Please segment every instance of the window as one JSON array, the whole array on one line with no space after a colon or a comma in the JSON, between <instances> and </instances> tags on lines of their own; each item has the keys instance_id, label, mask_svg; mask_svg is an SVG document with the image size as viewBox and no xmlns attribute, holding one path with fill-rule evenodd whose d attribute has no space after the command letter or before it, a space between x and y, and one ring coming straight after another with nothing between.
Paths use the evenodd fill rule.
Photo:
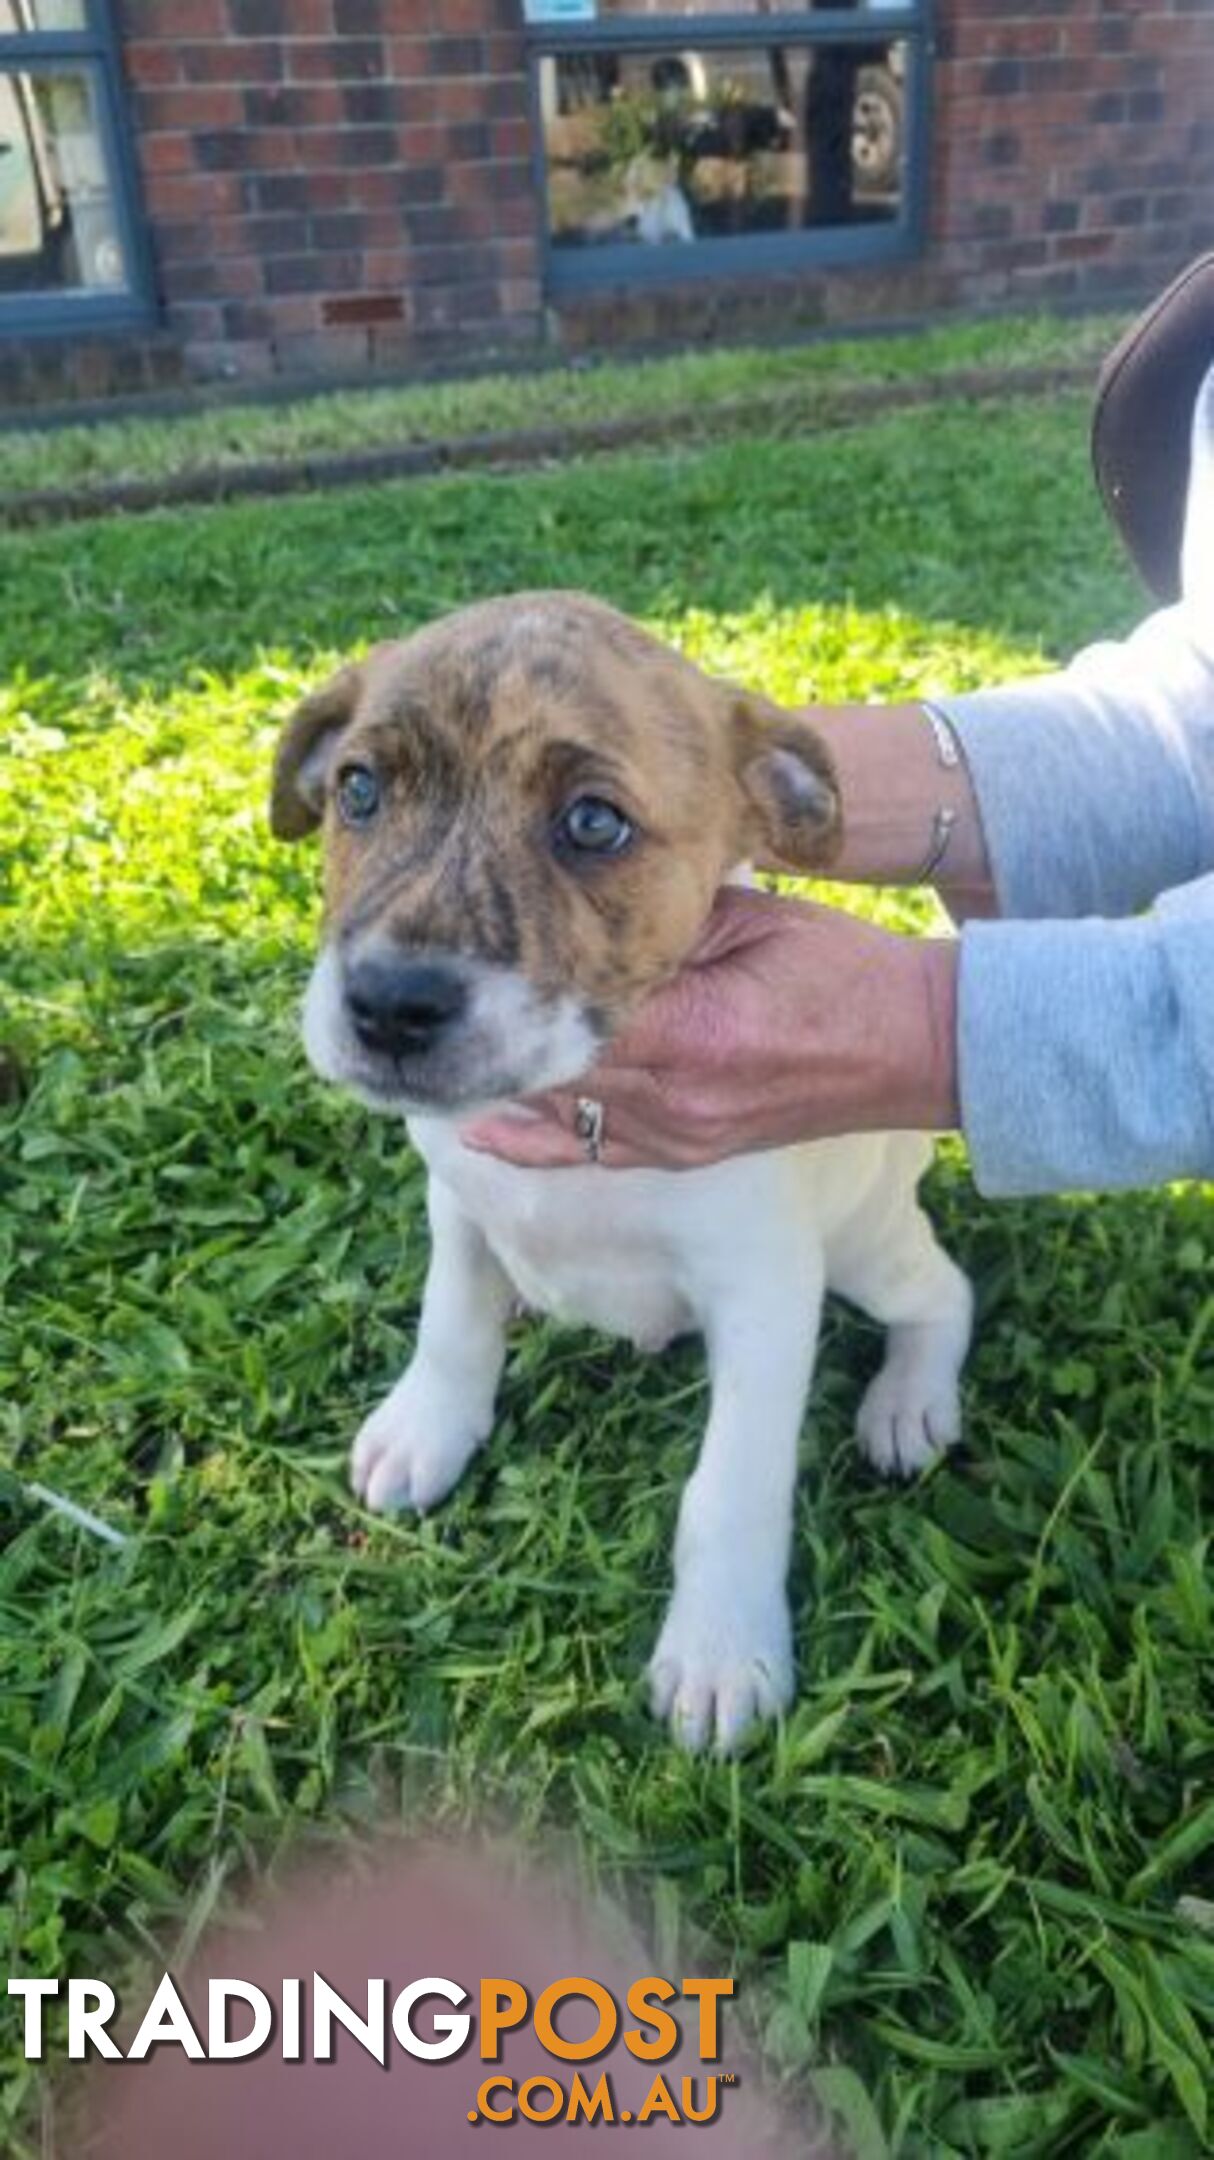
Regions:
<instances>
[{"instance_id":1,"label":"window","mask_svg":"<svg viewBox=\"0 0 1214 2160\"><path fill-rule=\"evenodd\" d=\"M531 0L529 15L550 283L556 291L598 283L792 268L805 263L891 259L915 251L922 227L926 174L927 80L930 0L844 0L818 8L801 0L753 0L749 10L706 3L647 8L644 0L600 0L589 21L554 21L562 0Z\"/></svg>"},{"instance_id":2,"label":"window","mask_svg":"<svg viewBox=\"0 0 1214 2160\"><path fill-rule=\"evenodd\" d=\"M129 320L146 312L148 281L144 243L133 212L133 170L123 124L117 56L106 0L0 0L0 334Z\"/></svg>"}]
</instances>

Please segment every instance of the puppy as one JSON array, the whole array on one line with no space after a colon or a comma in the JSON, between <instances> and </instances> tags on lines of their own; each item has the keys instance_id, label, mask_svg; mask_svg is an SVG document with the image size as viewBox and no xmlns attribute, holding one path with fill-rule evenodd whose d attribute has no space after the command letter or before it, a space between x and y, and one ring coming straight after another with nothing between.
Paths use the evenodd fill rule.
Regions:
<instances>
[{"instance_id":1,"label":"puppy","mask_svg":"<svg viewBox=\"0 0 1214 2160\"><path fill-rule=\"evenodd\" d=\"M625 193L620 222L646 245L693 242L695 234L689 202L676 177L675 160L662 160L650 155L637 155L628 165L625 175Z\"/></svg>"},{"instance_id":2,"label":"puppy","mask_svg":"<svg viewBox=\"0 0 1214 2160\"><path fill-rule=\"evenodd\" d=\"M912 1472L959 1437L958 1378L968 1344L971 1304L967 1280L939 1248L915 1195L931 1146L919 1134L867 1135L735 1158L692 1172L519 1169L463 1147L459 1128L474 1110L574 1080L652 988L672 975L695 944L720 884L752 857L802 870L827 862L838 842L841 815L828 756L808 725L759 698L709 678L608 607L575 593L521 594L470 606L341 670L294 713L278 750L271 804L272 829L286 840L325 828L325 928L303 1013L305 1047L315 1069L378 1109L403 1113L428 1168L432 1253L415 1352L405 1374L356 1435L352 1481L371 1509L430 1508L443 1499L489 1434L514 1300L656 1349L688 1329L706 1338L712 1405L698 1464L681 1497L672 1597L649 1669L652 1704L687 1745L731 1749L758 1714L775 1714L792 1695L793 1659L785 1589L798 1444L825 1288L837 1290L889 1327L886 1359L858 1412L858 1443L881 1469Z\"/></svg>"}]
</instances>

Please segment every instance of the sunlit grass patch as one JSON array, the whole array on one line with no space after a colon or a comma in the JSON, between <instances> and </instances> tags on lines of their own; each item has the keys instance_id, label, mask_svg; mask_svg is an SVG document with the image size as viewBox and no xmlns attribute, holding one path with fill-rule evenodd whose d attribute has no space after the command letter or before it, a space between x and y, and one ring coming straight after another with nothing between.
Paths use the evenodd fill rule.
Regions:
<instances>
[{"instance_id":1,"label":"sunlit grass patch","mask_svg":"<svg viewBox=\"0 0 1214 2160\"><path fill-rule=\"evenodd\" d=\"M1197 2153L1207 2135L1214 1950L1202 1913L1214 1843L1207 1498L1213 1401L1205 1331L1214 1282L1205 1194L986 1206L951 1147L931 1183L932 1208L982 1296L965 1457L908 1492L879 1489L856 1463L848 1428L876 1344L867 1326L833 1312L806 1434L793 1575L800 1695L786 1726L731 1770L680 1758L644 1714L636 1681L662 1609L675 1509L705 1407L696 1351L645 1361L590 1336L532 1324L514 1336L495 1438L448 1505L427 1522L369 1523L347 1492L343 1455L353 1428L408 1355L426 1254L419 1175L398 1130L322 1089L306 1072L293 1022L317 912L315 851L272 844L263 811L274 732L298 693L347 653L486 591L555 583L598 590L715 668L790 702L894 697L1038 670L1140 605L1102 530L1086 469L1083 408L1071 401L1008 412L943 411L812 443L727 443L714 451L105 524L0 543L0 814L5 1000L29 1089L0 1125L0 1427L13 1477L0 1488L0 1838L13 1882L0 1927L9 1972L110 1970L114 1943L167 1959L238 1868L304 1823L390 1815L431 1828L503 1813L532 1833L571 1828L594 1871L634 1892L668 1945L708 1927L783 2077L837 2057L836 2096L872 2096L890 2149L910 2154ZM113 1552L27 1503L25 1479L66 1491L130 1536ZM14 2124L31 2087L7 2027L3 2107ZM919 900L853 899L890 919L921 920Z\"/></svg>"}]
</instances>

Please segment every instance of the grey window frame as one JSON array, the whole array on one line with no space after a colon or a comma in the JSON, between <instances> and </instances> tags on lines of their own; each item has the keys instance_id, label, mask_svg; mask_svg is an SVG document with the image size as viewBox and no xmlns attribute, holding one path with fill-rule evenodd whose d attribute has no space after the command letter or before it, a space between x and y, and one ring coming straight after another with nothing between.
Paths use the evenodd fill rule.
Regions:
<instances>
[{"instance_id":1,"label":"grey window frame","mask_svg":"<svg viewBox=\"0 0 1214 2160\"><path fill-rule=\"evenodd\" d=\"M97 85L96 111L103 158L112 181L114 210L128 281L122 289L0 293L0 340L149 325L156 317L150 244L141 211L138 173L126 107L119 41L111 0L84 0L84 26L71 30L0 31L0 71L65 72L85 66Z\"/></svg>"},{"instance_id":2,"label":"grey window frame","mask_svg":"<svg viewBox=\"0 0 1214 2160\"><path fill-rule=\"evenodd\" d=\"M926 244L930 172L930 77L935 48L935 0L910 0L907 5L791 9L774 14L693 14L600 18L584 23L527 26L535 184L544 213L541 238L544 287L552 298L609 287L717 281L824 268L899 262L921 255ZM644 248L631 243L609 243L581 250L554 247L548 230L546 160L539 83L540 59L599 49L634 51L781 45L800 48L840 42L879 47L902 41L907 47L905 186L898 217L883 223L698 240L693 247Z\"/></svg>"}]
</instances>

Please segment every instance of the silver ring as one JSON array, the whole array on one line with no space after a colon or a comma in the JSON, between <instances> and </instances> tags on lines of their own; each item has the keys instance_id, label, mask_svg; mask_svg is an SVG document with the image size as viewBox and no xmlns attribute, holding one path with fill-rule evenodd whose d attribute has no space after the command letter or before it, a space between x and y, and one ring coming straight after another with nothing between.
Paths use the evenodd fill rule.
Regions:
<instances>
[{"instance_id":1,"label":"silver ring","mask_svg":"<svg viewBox=\"0 0 1214 2160\"><path fill-rule=\"evenodd\" d=\"M605 1110L602 1103L592 1098L578 1097L575 1103L573 1126L574 1134L582 1143L588 1162L595 1163L600 1162L605 1140Z\"/></svg>"}]
</instances>

